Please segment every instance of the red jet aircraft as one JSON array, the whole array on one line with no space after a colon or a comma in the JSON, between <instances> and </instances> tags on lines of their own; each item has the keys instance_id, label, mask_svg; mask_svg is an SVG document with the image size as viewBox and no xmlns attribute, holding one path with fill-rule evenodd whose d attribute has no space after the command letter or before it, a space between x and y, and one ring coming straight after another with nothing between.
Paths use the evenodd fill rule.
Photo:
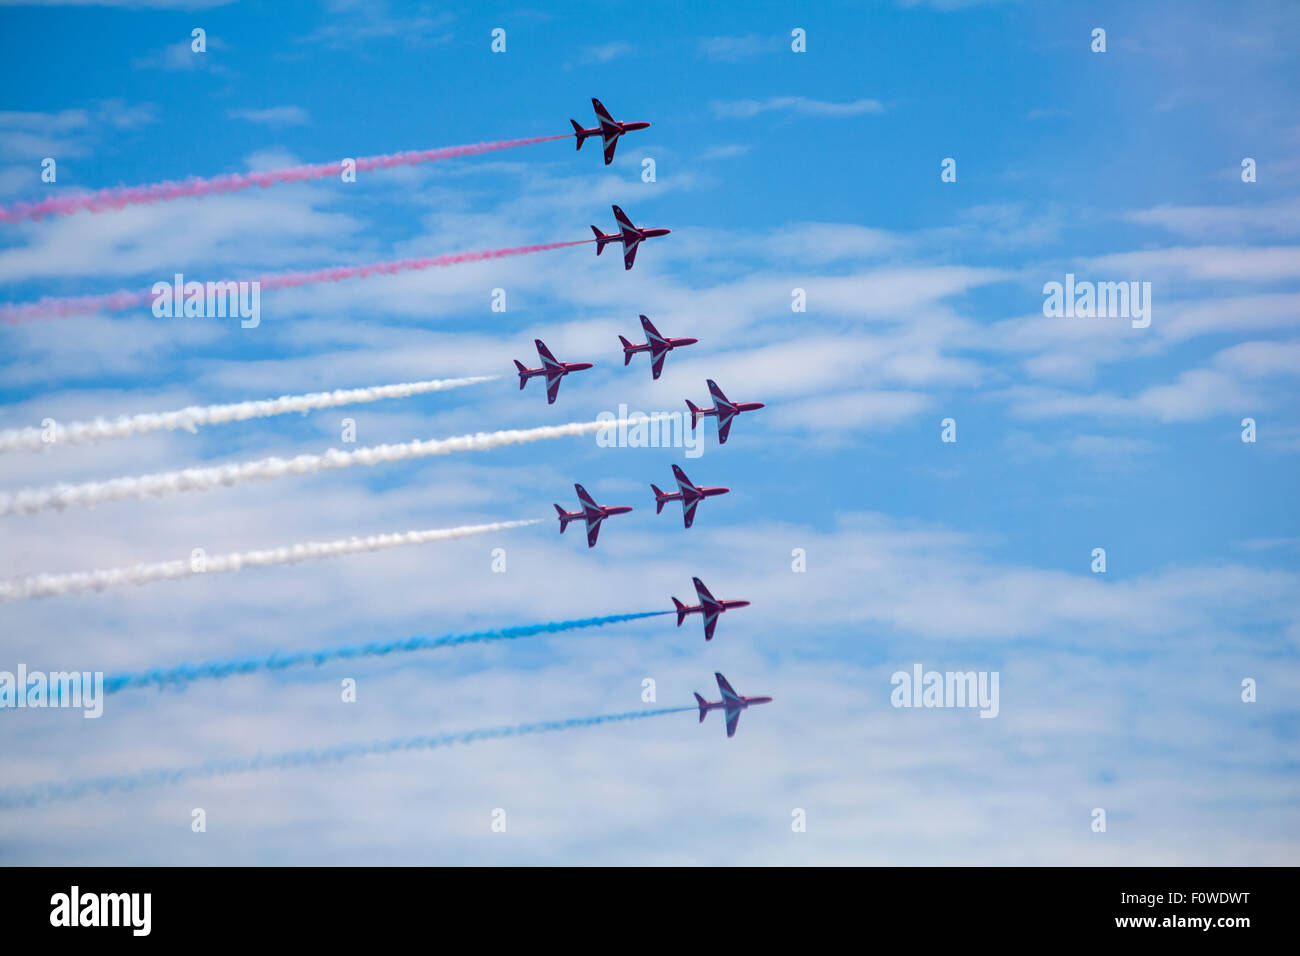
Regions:
<instances>
[{"instance_id":1,"label":"red jet aircraft","mask_svg":"<svg viewBox=\"0 0 1300 956\"><path fill-rule=\"evenodd\" d=\"M553 404L557 397L561 379L571 372L593 368L593 363L566 363L558 361L540 339L536 339L535 345L542 363L542 368L530 369L517 360L514 361L520 380L520 390L523 390L528 379L540 375L545 375L548 404Z\"/></svg>"},{"instance_id":2,"label":"red jet aircraft","mask_svg":"<svg viewBox=\"0 0 1300 956\"><path fill-rule=\"evenodd\" d=\"M629 506L598 506L587 491L580 484L575 484L575 490L583 510L568 513L558 504L554 505L559 517L561 534L565 531L569 522L583 518L586 524L588 547L594 547L598 536L599 528L604 519L610 516L631 512L633 508Z\"/></svg>"},{"instance_id":3,"label":"red jet aircraft","mask_svg":"<svg viewBox=\"0 0 1300 956\"><path fill-rule=\"evenodd\" d=\"M591 228L596 237L597 245L596 255L600 255L605 245L612 242L621 242L623 246L625 270L630 270L634 262L638 245L645 239L667 235L672 231L666 228L639 228L633 225L625 213L616 204L612 208L621 232L605 235L593 224Z\"/></svg>"},{"instance_id":4,"label":"red jet aircraft","mask_svg":"<svg viewBox=\"0 0 1300 956\"><path fill-rule=\"evenodd\" d=\"M674 464L672 469L679 487L679 492L667 494L653 484L651 485L657 504L656 514L660 514L665 503L672 500L681 500L683 509L684 526L688 529L692 527L698 503L705 498L729 493L729 489L722 487L698 487L692 484L681 468Z\"/></svg>"},{"instance_id":5,"label":"red jet aircraft","mask_svg":"<svg viewBox=\"0 0 1300 956\"><path fill-rule=\"evenodd\" d=\"M708 712L715 709L724 709L726 722L727 737L733 737L736 731L740 712L752 705L771 702L773 698L769 696L751 697L738 695L720 672L714 672L722 699L717 702L709 702L697 692L695 696L699 710L699 723L703 722Z\"/></svg>"},{"instance_id":6,"label":"red jet aircraft","mask_svg":"<svg viewBox=\"0 0 1300 956\"><path fill-rule=\"evenodd\" d=\"M667 353L675 348L697 344L698 338L671 338L661 335L645 314L640 316L640 320L647 339L646 343L636 346L620 334L619 339L623 346L625 366L629 365L633 354L646 351L651 353L652 378L656 380L660 377Z\"/></svg>"},{"instance_id":7,"label":"red jet aircraft","mask_svg":"<svg viewBox=\"0 0 1300 956\"><path fill-rule=\"evenodd\" d=\"M712 640L719 615L728 610L749 606L749 601L728 600L722 601L714 598L699 578L695 577L693 581L700 603L696 606L688 606L673 597L677 615L677 626L681 626L688 614L699 613L703 615L706 642Z\"/></svg>"},{"instance_id":8,"label":"red jet aircraft","mask_svg":"<svg viewBox=\"0 0 1300 956\"><path fill-rule=\"evenodd\" d=\"M732 422L738 413L764 408L766 404L753 402L745 403L734 403L729 401L713 380L707 380L707 385L713 399L715 407L701 410L688 399L686 403L691 413L691 428L696 429L699 418L713 416L718 417L718 437L720 445L726 443Z\"/></svg>"},{"instance_id":9,"label":"red jet aircraft","mask_svg":"<svg viewBox=\"0 0 1300 956\"><path fill-rule=\"evenodd\" d=\"M625 123L614 120L600 101L593 97L592 103L598 122L597 127L585 129L575 120L570 119L577 139L577 149L581 150L582 145L586 138L599 135L603 138L604 162L608 167L612 162L619 137L628 132L648 128L651 124L647 122L631 122Z\"/></svg>"}]
</instances>

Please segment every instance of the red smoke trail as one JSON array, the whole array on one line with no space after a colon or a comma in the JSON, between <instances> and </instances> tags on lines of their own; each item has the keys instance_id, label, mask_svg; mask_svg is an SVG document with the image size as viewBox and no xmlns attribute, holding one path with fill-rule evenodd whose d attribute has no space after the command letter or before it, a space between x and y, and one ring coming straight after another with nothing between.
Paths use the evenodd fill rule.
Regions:
<instances>
[{"instance_id":1,"label":"red smoke trail","mask_svg":"<svg viewBox=\"0 0 1300 956\"><path fill-rule=\"evenodd\" d=\"M306 272L293 272L262 275L246 281L257 282L262 289L294 288L312 284L400 273L542 252L589 243L595 240L581 240L514 247L381 262L358 266L341 266ZM151 288L140 291L121 290L106 294L75 297L46 297L31 303L13 304L0 304L0 321L9 323L92 314L103 311L122 311L152 303L154 294Z\"/></svg>"},{"instance_id":2,"label":"red smoke trail","mask_svg":"<svg viewBox=\"0 0 1300 956\"><path fill-rule=\"evenodd\" d=\"M5 207L0 205L0 222L17 222L55 215L71 215L80 211L101 212L181 198L227 193L258 186L265 188L281 183L301 182L340 175L343 168L341 160L330 163L303 165L243 174L228 174L206 179L194 177L180 182L170 181L140 186L107 188L89 193L34 202L21 202ZM405 152L356 159L357 171L367 171L419 164L509 149L572 137L571 133Z\"/></svg>"}]
</instances>

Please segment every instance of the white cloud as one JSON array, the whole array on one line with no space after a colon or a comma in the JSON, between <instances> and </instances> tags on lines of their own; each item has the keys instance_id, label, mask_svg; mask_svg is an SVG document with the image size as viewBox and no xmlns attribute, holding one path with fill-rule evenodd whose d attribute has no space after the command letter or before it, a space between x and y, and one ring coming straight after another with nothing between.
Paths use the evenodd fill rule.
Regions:
<instances>
[{"instance_id":1,"label":"white cloud","mask_svg":"<svg viewBox=\"0 0 1300 956\"><path fill-rule=\"evenodd\" d=\"M222 38L208 34L205 39L205 50L194 51L192 38L181 40L155 51L133 59L130 64L137 70L155 69L172 72L207 71L216 74L223 74L231 72L223 63L222 56L228 48Z\"/></svg>"},{"instance_id":2,"label":"white cloud","mask_svg":"<svg viewBox=\"0 0 1300 956\"><path fill-rule=\"evenodd\" d=\"M579 65L606 64L625 57L633 51L632 45L621 41L614 41L587 47L580 51L574 62Z\"/></svg>"},{"instance_id":3,"label":"white cloud","mask_svg":"<svg viewBox=\"0 0 1300 956\"><path fill-rule=\"evenodd\" d=\"M229 111L228 115L234 118L242 119L255 123L271 126L303 125L309 122L309 116L306 110L300 107L292 105L287 105L260 109L239 109Z\"/></svg>"},{"instance_id":4,"label":"white cloud","mask_svg":"<svg viewBox=\"0 0 1300 956\"><path fill-rule=\"evenodd\" d=\"M156 121L156 110L151 104L129 104L117 99L100 100L92 109L70 109L53 113L13 111L0 112L0 157L27 160L39 160L49 155L57 159L77 158L89 155L91 146L98 142L108 130L130 130Z\"/></svg>"},{"instance_id":5,"label":"white cloud","mask_svg":"<svg viewBox=\"0 0 1300 956\"><path fill-rule=\"evenodd\" d=\"M1192 238L1217 240L1232 239L1287 238L1300 234L1300 199L1289 198L1255 206L1183 206L1165 205L1128 213L1125 218L1133 222L1162 228L1170 232Z\"/></svg>"},{"instance_id":6,"label":"white cloud","mask_svg":"<svg viewBox=\"0 0 1300 956\"><path fill-rule=\"evenodd\" d=\"M738 62L778 50L784 43L784 38L777 36L762 36L754 34L735 36L721 36L704 38L699 41L699 50L706 59L722 62Z\"/></svg>"},{"instance_id":7,"label":"white cloud","mask_svg":"<svg viewBox=\"0 0 1300 956\"><path fill-rule=\"evenodd\" d=\"M700 155L701 160L709 161L734 158L748 154L752 151L753 147L747 144L720 144L706 147Z\"/></svg>"},{"instance_id":8,"label":"white cloud","mask_svg":"<svg viewBox=\"0 0 1300 956\"><path fill-rule=\"evenodd\" d=\"M1300 279L1300 246L1197 246L1145 250L1101 255L1086 260L1078 267L1096 274L1121 279L1151 281L1159 279L1175 279L1200 282L1211 281L1243 282Z\"/></svg>"},{"instance_id":9,"label":"white cloud","mask_svg":"<svg viewBox=\"0 0 1300 956\"><path fill-rule=\"evenodd\" d=\"M332 50L354 50L360 42L398 40L408 45L421 46L441 45L451 42L454 37L450 30L456 16L447 10L428 14L422 9L412 15L394 12L392 4L384 0L329 0L321 23L310 33L294 39L299 44L317 44Z\"/></svg>"},{"instance_id":10,"label":"white cloud","mask_svg":"<svg viewBox=\"0 0 1300 956\"><path fill-rule=\"evenodd\" d=\"M715 101L712 105L715 115L725 118L744 119L770 112L791 112L799 115L823 117L843 117L884 113L884 106L879 100L863 98L855 101L840 103L822 101L799 96L780 96L761 100Z\"/></svg>"}]
</instances>

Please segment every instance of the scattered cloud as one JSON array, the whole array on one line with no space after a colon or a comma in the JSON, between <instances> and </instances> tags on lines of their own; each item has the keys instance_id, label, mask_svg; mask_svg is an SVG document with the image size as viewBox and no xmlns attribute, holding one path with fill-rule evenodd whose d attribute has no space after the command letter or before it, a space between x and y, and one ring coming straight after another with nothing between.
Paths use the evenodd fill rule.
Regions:
<instances>
[{"instance_id":1,"label":"scattered cloud","mask_svg":"<svg viewBox=\"0 0 1300 956\"><path fill-rule=\"evenodd\" d=\"M627 56L632 53L634 48L631 44L619 40L607 43L586 47L579 51L574 60L570 62L570 66L602 64L609 63Z\"/></svg>"},{"instance_id":2,"label":"scattered cloud","mask_svg":"<svg viewBox=\"0 0 1300 956\"><path fill-rule=\"evenodd\" d=\"M884 113L884 106L880 101L873 99L864 99L843 103L826 102L799 96L782 96L760 100L716 101L711 105L716 115L723 118L744 119L771 112L790 112L798 115L828 117L841 117Z\"/></svg>"},{"instance_id":3,"label":"scattered cloud","mask_svg":"<svg viewBox=\"0 0 1300 956\"><path fill-rule=\"evenodd\" d=\"M1235 239L1284 238L1300 235L1300 199L1288 198L1260 205L1206 206L1182 206L1166 205L1132 212L1124 216L1128 221L1160 228L1172 233L1197 239Z\"/></svg>"},{"instance_id":4,"label":"scattered cloud","mask_svg":"<svg viewBox=\"0 0 1300 956\"><path fill-rule=\"evenodd\" d=\"M206 36L204 52L198 52L193 49L191 39L181 40L155 51L136 58L131 61L133 67L138 70L159 70L171 72L210 72L216 74L229 74L229 68L222 62L222 57L228 48L224 40L210 34Z\"/></svg>"},{"instance_id":5,"label":"scattered cloud","mask_svg":"<svg viewBox=\"0 0 1300 956\"><path fill-rule=\"evenodd\" d=\"M700 158L705 161L710 161L734 158L745 155L751 152L753 147L747 144L720 144L706 147L701 154Z\"/></svg>"},{"instance_id":6,"label":"scattered cloud","mask_svg":"<svg viewBox=\"0 0 1300 956\"><path fill-rule=\"evenodd\" d=\"M316 45L335 50L354 50L363 42L398 40L408 45L427 46L450 43L455 38L449 29L457 17L445 9L436 13L421 11L411 15L395 12L388 0L328 0L322 15L322 22L311 32L295 39L299 44Z\"/></svg>"},{"instance_id":7,"label":"scattered cloud","mask_svg":"<svg viewBox=\"0 0 1300 956\"><path fill-rule=\"evenodd\" d=\"M1163 278L1203 282L1209 281L1242 283L1300 279L1300 246L1215 246L1173 247L1107 254L1083 260L1078 268L1090 270L1094 274L1120 278L1138 278L1148 281Z\"/></svg>"},{"instance_id":8,"label":"scattered cloud","mask_svg":"<svg viewBox=\"0 0 1300 956\"><path fill-rule=\"evenodd\" d=\"M51 156L57 159L82 157L89 154L93 145L103 139L110 130L132 130L158 121L156 107L149 103L129 104L117 99L106 99L88 108L74 108L53 113L12 111L0 112L0 158L36 160Z\"/></svg>"},{"instance_id":9,"label":"scattered cloud","mask_svg":"<svg viewBox=\"0 0 1300 956\"><path fill-rule=\"evenodd\" d=\"M737 36L724 36L704 38L699 41L699 48L702 55L709 59L722 62L737 62L753 58L780 49L786 40L780 36L762 36L754 34Z\"/></svg>"},{"instance_id":10,"label":"scattered cloud","mask_svg":"<svg viewBox=\"0 0 1300 956\"><path fill-rule=\"evenodd\" d=\"M310 120L309 115L305 109L292 105L287 105L260 109L238 109L229 111L228 115L233 118L246 120L250 122L276 127L295 125L306 125Z\"/></svg>"}]
</instances>

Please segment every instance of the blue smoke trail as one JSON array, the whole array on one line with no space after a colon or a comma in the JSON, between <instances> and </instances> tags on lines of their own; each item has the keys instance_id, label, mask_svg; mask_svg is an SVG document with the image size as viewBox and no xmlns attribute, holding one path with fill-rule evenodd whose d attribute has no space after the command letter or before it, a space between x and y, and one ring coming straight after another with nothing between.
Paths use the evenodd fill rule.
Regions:
<instances>
[{"instance_id":1,"label":"blue smoke trail","mask_svg":"<svg viewBox=\"0 0 1300 956\"><path fill-rule=\"evenodd\" d=\"M104 682L104 694L153 685L161 687L181 685L201 679L216 679L262 671L273 671L308 663L323 664L330 661L505 640L600 626L672 613L668 611L653 611L596 617L473 632L436 637L423 635L388 641L375 641L329 648L207 662L198 665L182 664L168 668L106 675Z\"/></svg>"},{"instance_id":2,"label":"blue smoke trail","mask_svg":"<svg viewBox=\"0 0 1300 956\"><path fill-rule=\"evenodd\" d=\"M128 792L145 786L173 784L188 780L274 769L284 769L335 762L355 757L385 754L401 751L426 750L487 740L559 731L696 710L694 706L646 710L528 723L447 734L413 736L380 741L346 744L330 748L302 750L209 762L174 768L158 768L134 773L120 774L63 783L49 783L27 788L7 788L0 791L0 808L10 809L78 798L90 793Z\"/></svg>"}]
</instances>

